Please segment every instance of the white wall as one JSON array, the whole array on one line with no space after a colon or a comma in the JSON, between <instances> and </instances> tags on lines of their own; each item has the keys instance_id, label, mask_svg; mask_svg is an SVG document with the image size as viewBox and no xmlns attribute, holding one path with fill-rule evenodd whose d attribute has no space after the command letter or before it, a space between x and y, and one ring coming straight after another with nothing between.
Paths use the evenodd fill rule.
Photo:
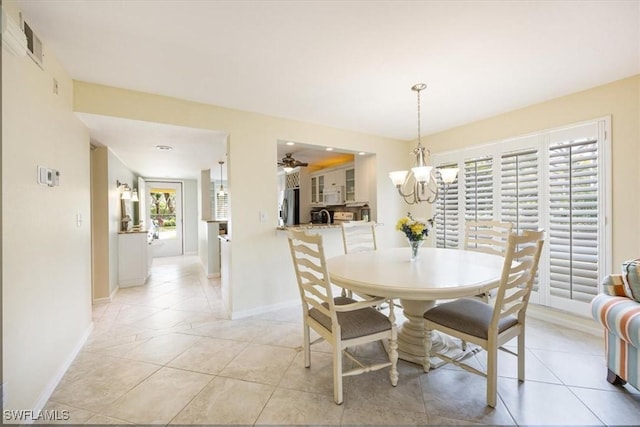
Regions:
<instances>
[{"instance_id":1,"label":"white wall","mask_svg":"<svg viewBox=\"0 0 640 427\"><path fill-rule=\"evenodd\" d=\"M184 253L187 255L195 255L198 251L198 230L199 216L198 201L199 193L197 180L183 180L183 198L184 210L183 214L184 228Z\"/></svg>"},{"instance_id":2,"label":"white wall","mask_svg":"<svg viewBox=\"0 0 640 427\"><path fill-rule=\"evenodd\" d=\"M28 57L15 57L2 48L2 201L3 255L2 266L3 342L3 380L6 384L6 403L2 409L39 409L44 403L91 329L90 147L88 131L72 112L73 82L45 45L44 71ZM58 169L61 174L59 187L39 186L36 181L37 165ZM17 21L18 17L15 3L5 0L2 7ZM59 93L53 94L53 78L58 81ZM81 224L76 224L76 215L82 216Z\"/></svg>"}]
</instances>

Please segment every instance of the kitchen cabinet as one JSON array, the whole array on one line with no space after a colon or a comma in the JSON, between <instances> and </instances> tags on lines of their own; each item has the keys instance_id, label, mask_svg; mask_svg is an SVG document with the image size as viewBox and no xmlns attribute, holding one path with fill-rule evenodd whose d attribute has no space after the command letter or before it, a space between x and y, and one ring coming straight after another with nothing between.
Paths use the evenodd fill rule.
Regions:
<instances>
[{"instance_id":1,"label":"kitchen cabinet","mask_svg":"<svg viewBox=\"0 0 640 427\"><path fill-rule=\"evenodd\" d=\"M345 168L339 168L341 169L336 169L328 171L324 175L324 187L345 187Z\"/></svg>"},{"instance_id":2,"label":"kitchen cabinet","mask_svg":"<svg viewBox=\"0 0 640 427\"><path fill-rule=\"evenodd\" d=\"M323 198L325 178L324 174L315 174L311 176L311 203L315 204L319 204L323 203Z\"/></svg>"},{"instance_id":3,"label":"kitchen cabinet","mask_svg":"<svg viewBox=\"0 0 640 427\"><path fill-rule=\"evenodd\" d=\"M118 234L118 279L119 287L128 287L144 285L149 275L152 262L152 252L150 249L146 231L138 232L126 232Z\"/></svg>"},{"instance_id":4,"label":"kitchen cabinet","mask_svg":"<svg viewBox=\"0 0 640 427\"><path fill-rule=\"evenodd\" d=\"M355 167L350 167L345 169L345 201L348 203L356 201L356 186Z\"/></svg>"},{"instance_id":5,"label":"kitchen cabinet","mask_svg":"<svg viewBox=\"0 0 640 427\"><path fill-rule=\"evenodd\" d=\"M326 188L335 187L346 187L346 182L347 168L341 166L340 168L321 170L311 175L310 179L311 185L311 203L323 204L323 193ZM352 178L356 176L354 170L351 174ZM353 171L353 166L350 167ZM353 196L355 198L355 192Z\"/></svg>"}]
</instances>

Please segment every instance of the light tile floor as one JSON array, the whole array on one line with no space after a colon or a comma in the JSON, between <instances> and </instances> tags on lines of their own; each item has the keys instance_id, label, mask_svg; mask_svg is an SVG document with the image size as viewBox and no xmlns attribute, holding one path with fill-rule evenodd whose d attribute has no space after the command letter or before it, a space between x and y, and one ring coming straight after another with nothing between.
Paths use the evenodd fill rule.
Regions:
<instances>
[{"instance_id":1,"label":"light tile floor","mask_svg":"<svg viewBox=\"0 0 640 427\"><path fill-rule=\"evenodd\" d=\"M45 410L69 410L70 418L66 423L108 424L379 425L448 425L475 424L510 425L640 425L640 392L630 387L614 387L605 380L606 372L602 338L533 319L528 320L526 382L518 384L515 357L504 353L499 361L498 404L494 410L485 405L485 379L454 367L444 366L425 374L419 366L399 361L400 380L397 387L390 387L387 370L345 378L345 401L342 406L333 404L330 348L325 342L314 347L311 369L305 369L301 350L302 332L299 307L239 320L225 320L219 281L205 279L196 257L156 258L147 286L119 290L112 302L94 306L94 331L52 395ZM356 349L361 358L384 358L382 345L373 344ZM480 353L474 362L483 367L486 360Z\"/></svg>"}]
</instances>

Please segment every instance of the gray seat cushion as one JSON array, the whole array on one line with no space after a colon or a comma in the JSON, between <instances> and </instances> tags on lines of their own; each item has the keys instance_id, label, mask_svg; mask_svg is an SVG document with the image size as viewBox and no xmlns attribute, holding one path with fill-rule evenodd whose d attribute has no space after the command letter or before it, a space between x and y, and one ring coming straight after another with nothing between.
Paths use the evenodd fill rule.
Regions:
<instances>
[{"instance_id":1,"label":"gray seat cushion","mask_svg":"<svg viewBox=\"0 0 640 427\"><path fill-rule=\"evenodd\" d=\"M347 312L336 312L338 322L341 328L342 339L350 339L373 334L391 329L391 324L388 318L383 314L372 308L363 308L358 310ZM309 310L309 316L316 320L326 329L331 330L331 319L317 309L313 308ZM333 299L335 305L345 305L356 301L347 297L337 297ZM327 307L328 303L323 303L323 306Z\"/></svg>"},{"instance_id":2,"label":"gray seat cushion","mask_svg":"<svg viewBox=\"0 0 640 427\"><path fill-rule=\"evenodd\" d=\"M462 332L483 339L488 339L488 331L493 313L493 307L476 299L466 298L462 298L457 300L441 304L429 310L424 314L424 318L433 322ZM500 333L518 323L517 319L513 316L507 316L499 321L498 327Z\"/></svg>"}]
</instances>

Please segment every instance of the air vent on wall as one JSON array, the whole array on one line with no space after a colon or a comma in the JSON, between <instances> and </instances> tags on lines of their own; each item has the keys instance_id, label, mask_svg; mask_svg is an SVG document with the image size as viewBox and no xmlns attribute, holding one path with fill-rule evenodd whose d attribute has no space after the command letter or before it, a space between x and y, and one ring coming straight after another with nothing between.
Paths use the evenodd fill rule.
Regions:
<instances>
[{"instance_id":1,"label":"air vent on wall","mask_svg":"<svg viewBox=\"0 0 640 427\"><path fill-rule=\"evenodd\" d=\"M39 37L34 33L32 29L27 22L23 19L21 14L22 25L27 41L27 51L29 55L34 61L38 65L43 69L43 54L42 43Z\"/></svg>"},{"instance_id":2,"label":"air vent on wall","mask_svg":"<svg viewBox=\"0 0 640 427\"><path fill-rule=\"evenodd\" d=\"M2 38L2 44L8 51L17 56L25 56L27 49L27 42L25 34L21 30L19 25L8 16L2 7L1 12Z\"/></svg>"}]
</instances>

